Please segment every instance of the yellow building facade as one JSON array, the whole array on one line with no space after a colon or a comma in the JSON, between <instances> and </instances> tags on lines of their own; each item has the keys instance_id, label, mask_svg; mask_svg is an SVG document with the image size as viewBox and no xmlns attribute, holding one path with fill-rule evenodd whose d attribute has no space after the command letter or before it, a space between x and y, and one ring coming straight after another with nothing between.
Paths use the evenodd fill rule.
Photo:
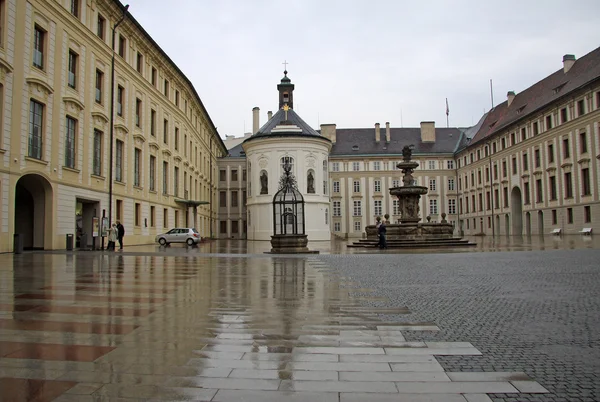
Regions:
<instances>
[{"instance_id":1,"label":"yellow building facade","mask_svg":"<svg viewBox=\"0 0 600 402\"><path fill-rule=\"evenodd\" d=\"M173 227L196 227L204 238L211 236L216 222L216 196L217 158L226 155L225 146L192 84L118 0L0 0L0 147L0 252L12 251L15 233L25 248L50 249L65 249L68 235L72 234L81 247L93 245L94 218L111 217L122 222L126 230L125 245L153 243L155 235ZM114 94L111 89L113 26L125 16L114 32ZM111 100L114 96L114 113L111 119ZM111 169L111 121L113 129ZM96 238L95 245L100 246L100 238Z\"/></svg>"}]
</instances>

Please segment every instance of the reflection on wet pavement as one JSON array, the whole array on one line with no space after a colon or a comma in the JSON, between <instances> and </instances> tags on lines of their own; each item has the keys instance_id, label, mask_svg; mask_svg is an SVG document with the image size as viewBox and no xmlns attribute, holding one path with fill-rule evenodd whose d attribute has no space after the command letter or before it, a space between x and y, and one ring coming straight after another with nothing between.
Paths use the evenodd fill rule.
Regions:
<instances>
[{"instance_id":1,"label":"reflection on wet pavement","mask_svg":"<svg viewBox=\"0 0 600 402\"><path fill-rule=\"evenodd\" d=\"M318 257L292 258L234 256L186 256L83 253L0 255L0 401L192 400L197 401L451 401L484 400L486 393L546 392L539 384L522 373L446 373L434 356L482 354L469 342L406 342L405 331L437 331L436 323L411 321L411 311L402 305L391 308L370 307L379 299L369 296L373 292L336 275Z\"/></svg>"}]
</instances>

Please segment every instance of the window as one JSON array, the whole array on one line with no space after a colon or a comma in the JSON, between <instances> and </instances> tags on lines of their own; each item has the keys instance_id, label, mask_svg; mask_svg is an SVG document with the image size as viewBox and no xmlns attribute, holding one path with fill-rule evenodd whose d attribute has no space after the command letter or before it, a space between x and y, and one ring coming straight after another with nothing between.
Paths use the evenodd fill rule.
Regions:
<instances>
[{"instance_id":1,"label":"window","mask_svg":"<svg viewBox=\"0 0 600 402\"><path fill-rule=\"evenodd\" d=\"M528 155L527 153L523 153L523 171L528 171Z\"/></svg>"},{"instance_id":2,"label":"window","mask_svg":"<svg viewBox=\"0 0 600 402\"><path fill-rule=\"evenodd\" d=\"M516 135L514 131L512 134L511 132L511 145L516 145Z\"/></svg>"},{"instance_id":3,"label":"window","mask_svg":"<svg viewBox=\"0 0 600 402\"><path fill-rule=\"evenodd\" d=\"M358 193L360 192L360 181L356 180L354 181L353 182L353 192Z\"/></svg>"},{"instance_id":4,"label":"window","mask_svg":"<svg viewBox=\"0 0 600 402\"><path fill-rule=\"evenodd\" d=\"M137 127L141 127L142 113L142 101L138 98L136 98L135 118L135 123Z\"/></svg>"},{"instance_id":5,"label":"window","mask_svg":"<svg viewBox=\"0 0 600 402\"><path fill-rule=\"evenodd\" d=\"M341 226L340 222L334 222L334 232L340 232L341 230Z\"/></svg>"},{"instance_id":6,"label":"window","mask_svg":"<svg viewBox=\"0 0 600 402\"><path fill-rule=\"evenodd\" d=\"M448 191L454 191L455 189L455 180L453 178L449 178L448 181Z\"/></svg>"},{"instance_id":7,"label":"window","mask_svg":"<svg viewBox=\"0 0 600 402\"><path fill-rule=\"evenodd\" d=\"M478 173L478 184L481 185L482 183L482 172L480 168L477 173Z\"/></svg>"},{"instance_id":8,"label":"window","mask_svg":"<svg viewBox=\"0 0 600 402\"><path fill-rule=\"evenodd\" d=\"M168 162L164 161L163 162L163 172L162 179L163 195L167 195L168 193Z\"/></svg>"},{"instance_id":9,"label":"window","mask_svg":"<svg viewBox=\"0 0 600 402\"><path fill-rule=\"evenodd\" d=\"M548 147L548 163L554 163L554 153L553 144L549 144Z\"/></svg>"},{"instance_id":10,"label":"window","mask_svg":"<svg viewBox=\"0 0 600 402\"><path fill-rule=\"evenodd\" d=\"M534 152L534 164L535 168L540 168L541 164L540 150L539 149L535 149Z\"/></svg>"},{"instance_id":11,"label":"window","mask_svg":"<svg viewBox=\"0 0 600 402\"><path fill-rule=\"evenodd\" d=\"M6 11L5 0L0 0L0 47L4 47L4 35L5 29Z\"/></svg>"},{"instance_id":12,"label":"window","mask_svg":"<svg viewBox=\"0 0 600 402\"><path fill-rule=\"evenodd\" d=\"M499 209L500 208L499 195L499 191L500 190L496 189L494 191L494 201L495 209Z\"/></svg>"},{"instance_id":13,"label":"window","mask_svg":"<svg viewBox=\"0 0 600 402\"><path fill-rule=\"evenodd\" d=\"M400 214L400 210L399 201L398 199L394 199L392 202L392 209L393 215L398 215Z\"/></svg>"},{"instance_id":14,"label":"window","mask_svg":"<svg viewBox=\"0 0 600 402\"><path fill-rule=\"evenodd\" d=\"M554 176L550 176L549 178L550 196L550 200L555 201L553 200L557 200L557 196L556 177Z\"/></svg>"},{"instance_id":15,"label":"window","mask_svg":"<svg viewBox=\"0 0 600 402\"><path fill-rule=\"evenodd\" d=\"M80 12L79 9L79 0L70 0L70 11L73 16L78 17L79 17Z\"/></svg>"},{"instance_id":16,"label":"window","mask_svg":"<svg viewBox=\"0 0 600 402\"><path fill-rule=\"evenodd\" d=\"M502 138L501 141L501 148L503 151L506 147L506 138Z\"/></svg>"},{"instance_id":17,"label":"window","mask_svg":"<svg viewBox=\"0 0 600 402\"><path fill-rule=\"evenodd\" d=\"M116 160L115 167L115 180L119 182L123 182L123 147L124 143L120 140L116 140L116 144L115 159Z\"/></svg>"},{"instance_id":18,"label":"window","mask_svg":"<svg viewBox=\"0 0 600 402\"><path fill-rule=\"evenodd\" d=\"M537 121L533 123L533 134L534 136L539 134L539 125Z\"/></svg>"},{"instance_id":19,"label":"window","mask_svg":"<svg viewBox=\"0 0 600 402\"><path fill-rule=\"evenodd\" d=\"M71 117L67 116L66 121L65 146L65 166L74 169L75 167L75 159L76 139L76 135L77 121Z\"/></svg>"},{"instance_id":20,"label":"window","mask_svg":"<svg viewBox=\"0 0 600 402\"><path fill-rule=\"evenodd\" d=\"M42 148L43 126L44 105L31 99L30 104L29 133L28 140L28 156L37 159L42 159Z\"/></svg>"},{"instance_id":21,"label":"window","mask_svg":"<svg viewBox=\"0 0 600 402\"><path fill-rule=\"evenodd\" d=\"M166 78L164 81L164 92L163 92L166 97L169 98L169 87L170 85L168 80Z\"/></svg>"},{"instance_id":22,"label":"window","mask_svg":"<svg viewBox=\"0 0 600 402\"><path fill-rule=\"evenodd\" d=\"M456 200L454 199L448 199L448 214L456 214Z\"/></svg>"},{"instance_id":23,"label":"window","mask_svg":"<svg viewBox=\"0 0 600 402\"><path fill-rule=\"evenodd\" d=\"M400 185L400 180L396 179L395 179L393 180L392 181L392 187L399 187Z\"/></svg>"},{"instance_id":24,"label":"window","mask_svg":"<svg viewBox=\"0 0 600 402\"><path fill-rule=\"evenodd\" d=\"M557 210L552 210L551 212L552 220L552 224L555 225L557 224Z\"/></svg>"},{"instance_id":25,"label":"window","mask_svg":"<svg viewBox=\"0 0 600 402\"><path fill-rule=\"evenodd\" d=\"M491 193L492 192L488 191L486 193L486 203L487 207L486 208L487 210L491 210L492 209L491 204Z\"/></svg>"},{"instance_id":26,"label":"window","mask_svg":"<svg viewBox=\"0 0 600 402\"><path fill-rule=\"evenodd\" d=\"M233 208L237 208L239 203L238 198L238 191L234 191L236 190L232 191L231 192L231 207Z\"/></svg>"},{"instance_id":27,"label":"window","mask_svg":"<svg viewBox=\"0 0 600 402\"><path fill-rule=\"evenodd\" d=\"M583 116L581 115L585 114L585 101L582 99L577 102L577 106L578 116Z\"/></svg>"},{"instance_id":28,"label":"window","mask_svg":"<svg viewBox=\"0 0 600 402\"><path fill-rule=\"evenodd\" d=\"M361 202L360 200L356 200L354 201L353 202L353 216L362 216L362 207Z\"/></svg>"},{"instance_id":29,"label":"window","mask_svg":"<svg viewBox=\"0 0 600 402\"><path fill-rule=\"evenodd\" d=\"M580 135L580 153L583 154L588 152L587 140L587 136L585 132L581 132Z\"/></svg>"},{"instance_id":30,"label":"window","mask_svg":"<svg viewBox=\"0 0 600 402\"><path fill-rule=\"evenodd\" d=\"M334 217L338 217L341 216L341 202L339 201L334 201L333 204L333 215Z\"/></svg>"},{"instance_id":31,"label":"window","mask_svg":"<svg viewBox=\"0 0 600 402\"><path fill-rule=\"evenodd\" d=\"M93 160L93 174L97 176L102 176L102 161L103 139L103 133L95 128L94 131L94 137Z\"/></svg>"},{"instance_id":32,"label":"window","mask_svg":"<svg viewBox=\"0 0 600 402\"><path fill-rule=\"evenodd\" d=\"M103 87L104 75L102 71L98 70L96 70L95 83L95 101L100 104L102 104L103 100Z\"/></svg>"},{"instance_id":33,"label":"window","mask_svg":"<svg viewBox=\"0 0 600 402\"><path fill-rule=\"evenodd\" d=\"M530 186L529 182L525 182L524 185L524 204L527 205L531 203L530 192Z\"/></svg>"},{"instance_id":34,"label":"window","mask_svg":"<svg viewBox=\"0 0 600 402\"><path fill-rule=\"evenodd\" d=\"M117 199L116 202L116 220L121 221L123 216L123 201Z\"/></svg>"},{"instance_id":35,"label":"window","mask_svg":"<svg viewBox=\"0 0 600 402\"><path fill-rule=\"evenodd\" d=\"M167 119L164 119L163 122L163 140L164 144L168 144L169 130L169 123Z\"/></svg>"},{"instance_id":36,"label":"window","mask_svg":"<svg viewBox=\"0 0 600 402\"><path fill-rule=\"evenodd\" d=\"M380 200L374 200L374 214L377 216L381 216L382 214L382 201Z\"/></svg>"},{"instance_id":37,"label":"window","mask_svg":"<svg viewBox=\"0 0 600 402\"><path fill-rule=\"evenodd\" d=\"M136 67L137 71L141 74L143 74L143 55L139 52L137 52L136 63Z\"/></svg>"},{"instance_id":38,"label":"window","mask_svg":"<svg viewBox=\"0 0 600 402\"><path fill-rule=\"evenodd\" d=\"M569 224L573 224L574 219L573 218L573 208L567 208L567 223Z\"/></svg>"},{"instance_id":39,"label":"window","mask_svg":"<svg viewBox=\"0 0 600 402\"><path fill-rule=\"evenodd\" d=\"M494 180L498 180L498 165L496 164L495 163L493 167L494 173Z\"/></svg>"},{"instance_id":40,"label":"window","mask_svg":"<svg viewBox=\"0 0 600 402\"><path fill-rule=\"evenodd\" d=\"M516 157L512 157L512 174L515 175L518 173L517 170L517 159Z\"/></svg>"},{"instance_id":41,"label":"window","mask_svg":"<svg viewBox=\"0 0 600 402\"><path fill-rule=\"evenodd\" d=\"M149 172L149 187L150 191L156 191L155 183L156 175L156 157L152 155L151 155L149 159L150 159Z\"/></svg>"},{"instance_id":42,"label":"window","mask_svg":"<svg viewBox=\"0 0 600 402\"><path fill-rule=\"evenodd\" d=\"M476 207L475 199L475 195L472 195L472 204L473 212L477 212Z\"/></svg>"},{"instance_id":43,"label":"window","mask_svg":"<svg viewBox=\"0 0 600 402\"><path fill-rule=\"evenodd\" d=\"M497 151L497 146L495 141L493 144L492 142L492 153L496 153Z\"/></svg>"},{"instance_id":44,"label":"window","mask_svg":"<svg viewBox=\"0 0 600 402\"><path fill-rule=\"evenodd\" d=\"M431 199L433 200L429 200L429 214L432 215L436 215L438 212L437 204L437 200L435 199Z\"/></svg>"},{"instance_id":45,"label":"window","mask_svg":"<svg viewBox=\"0 0 600 402\"><path fill-rule=\"evenodd\" d=\"M354 231L359 231L363 230L361 228L361 222L359 221L355 221L354 224Z\"/></svg>"},{"instance_id":46,"label":"window","mask_svg":"<svg viewBox=\"0 0 600 402\"><path fill-rule=\"evenodd\" d=\"M179 212L180 211L176 210L174 212L175 227L180 226L179 223Z\"/></svg>"},{"instance_id":47,"label":"window","mask_svg":"<svg viewBox=\"0 0 600 402\"><path fill-rule=\"evenodd\" d=\"M569 140L568 138L564 138L563 141L563 158L565 159L570 157L570 153Z\"/></svg>"},{"instance_id":48,"label":"window","mask_svg":"<svg viewBox=\"0 0 600 402\"><path fill-rule=\"evenodd\" d=\"M40 69L44 69L44 60L45 38L46 32L36 25L34 29L34 39L33 62L33 66Z\"/></svg>"},{"instance_id":49,"label":"window","mask_svg":"<svg viewBox=\"0 0 600 402\"><path fill-rule=\"evenodd\" d=\"M150 128L150 132L151 136L155 137L156 135L156 111L152 109L151 110L151 115L150 124L151 122Z\"/></svg>"},{"instance_id":50,"label":"window","mask_svg":"<svg viewBox=\"0 0 600 402\"><path fill-rule=\"evenodd\" d=\"M233 182L237 182L238 180L238 170L236 169L232 169L231 172L231 181Z\"/></svg>"},{"instance_id":51,"label":"window","mask_svg":"<svg viewBox=\"0 0 600 402\"><path fill-rule=\"evenodd\" d=\"M478 196L479 207L479 211L483 211L484 207L483 206L483 194L481 193L479 193Z\"/></svg>"},{"instance_id":52,"label":"window","mask_svg":"<svg viewBox=\"0 0 600 402\"><path fill-rule=\"evenodd\" d=\"M452 170L454 169L454 161L452 160L448 160L447 163L447 169Z\"/></svg>"},{"instance_id":53,"label":"window","mask_svg":"<svg viewBox=\"0 0 600 402\"><path fill-rule=\"evenodd\" d=\"M220 169L219 174L219 181L225 182L226 180L226 170L224 169Z\"/></svg>"},{"instance_id":54,"label":"window","mask_svg":"<svg viewBox=\"0 0 600 402\"><path fill-rule=\"evenodd\" d=\"M103 40L105 40L105 31L106 21L104 17L100 14L98 14L97 23L97 36Z\"/></svg>"},{"instance_id":55,"label":"window","mask_svg":"<svg viewBox=\"0 0 600 402\"><path fill-rule=\"evenodd\" d=\"M332 171L334 172L338 172L339 170L339 162L333 162L332 165Z\"/></svg>"},{"instance_id":56,"label":"window","mask_svg":"<svg viewBox=\"0 0 600 402\"><path fill-rule=\"evenodd\" d=\"M68 86L74 89L76 89L77 66L78 56L77 54L70 50L69 49L68 58Z\"/></svg>"},{"instance_id":57,"label":"window","mask_svg":"<svg viewBox=\"0 0 600 402\"><path fill-rule=\"evenodd\" d=\"M155 206L150 206L150 227L155 227L156 222L155 211Z\"/></svg>"},{"instance_id":58,"label":"window","mask_svg":"<svg viewBox=\"0 0 600 402\"><path fill-rule=\"evenodd\" d=\"M334 181L333 184L333 193L339 193L340 191L340 182L338 181Z\"/></svg>"},{"instance_id":59,"label":"window","mask_svg":"<svg viewBox=\"0 0 600 402\"><path fill-rule=\"evenodd\" d=\"M141 186L141 153L142 153L141 149L135 147L134 152L134 186L138 186L137 187Z\"/></svg>"},{"instance_id":60,"label":"window","mask_svg":"<svg viewBox=\"0 0 600 402\"><path fill-rule=\"evenodd\" d=\"M120 57L125 58L126 46L126 38L121 34L119 34L118 49L118 53Z\"/></svg>"},{"instance_id":61,"label":"window","mask_svg":"<svg viewBox=\"0 0 600 402\"><path fill-rule=\"evenodd\" d=\"M374 171L378 171L381 170L381 163L379 161L375 161L374 163L373 161L373 169Z\"/></svg>"},{"instance_id":62,"label":"window","mask_svg":"<svg viewBox=\"0 0 600 402\"><path fill-rule=\"evenodd\" d=\"M571 198L573 197L572 178L572 173L567 171L564 175L565 189L565 198Z\"/></svg>"},{"instance_id":63,"label":"window","mask_svg":"<svg viewBox=\"0 0 600 402\"><path fill-rule=\"evenodd\" d=\"M552 115L548 115L547 117L546 115L546 121L545 119L546 125L546 130L548 130L552 129Z\"/></svg>"},{"instance_id":64,"label":"window","mask_svg":"<svg viewBox=\"0 0 600 402\"><path fill-rule=\"evenodd\" d=\"M157 84L157 72L156 68L152 67L151 74L151 83L155 88Z\"/></svg>"},{"instance_id":65,"label":"window","mask_svg":"<svg viewBox=\"0 0 600 402\"><path fill-rule=\"evenodd\" d=\"M565 107L560 110L561 122L563 124L567 122L568 122L568 117L567 108Z\"/></svg>"},{"instance_id":66,"label":"window","mask_svg":"<svg viewBox=\"0 0 600 402\"><path fill-rule=\"evenodd\" d=\"M436 190L436 180L434 179L430 179L429 182L429 190L433 192L437 191Z\"/></svg>"},{"instance_id":67,"label":"window","mask_svg":"<svg viewBox=\"0 0 600 402\"><path fill-rule=\"evenodd\" d=\"M353 171L359 171L360 169L360 167L359 162L353 162Z\"/></svg>"},{"instance_id":68,"label":"window","mask_svg":"<svg viewBox=\"0 0 600 402\"><path fill-rule=\"evenodd\" d=\"M375 180L374 183L374 191L377 192L381 192L381 181L379 180Z\"/></svg>"},{"instance_id":69,"label":"window","mask_svg":"<svg viewBox=\"0 0 600 402\"><path fill-rule=\"evenodd\" d=\"M245 181L243 182L247 181L247 173L246 169L243 169L242 172L242 181Z\"/></svg>"},{"instance_id":70,"label":"window","mask_svg":"<svg viewBox=\"0 0 600 402\"><path fill-rule=\"evenodd\" d=\"M328 194L328 164L327 160L323 160L322 164L323 176L323 194L326 195Z\"/></svg>"},{"instance_id":71,"label":"window","mask_svg":"<svg viewBox=\"0 0 600 402\"><path fill-rule=\"evenodd\" d=\"M542 184L542 180L541 179L537 179L536 182L536 202L539 203L543 202Z\"/></svg>"},{"instance_id":72,"label":"window","mask_svg":"<svg viewBox=\"0 0 600 402\"><path fill-rule=\"evenodd\" d=\"M176 106L179 106L179 91L177 90L175 90L175 102Z\"/></svg>"},{"instance_id":73,"label":"window","mask_svg":"<svg viewBox=\"0 0 600 402\"><path fill-rule=\"evenodd\" d=\"M139 203L135 203L134 216L134 225L136 226L140 226L141 224L141 204Z\"/></svg>"},{"instance_id":74,"label":"window","mask_svg":"<svg viewBox=\"0 0 600 402\"><path fill-rule=\"evenodd\" d=\"M506 160L503 160L502 163L502 167L503 177L507 177L507 164Z\"/></svg>"},{"instance_id":75,"label":"window","mask_svg":"<svg viewBox=\"0 0 600 402\"><path fill-rule=\"evenodd\" d=\"M177 197L179 196L179 167L175 166L174 168L173 181L173 187L174 189L173 194L176 198Z\"/></svg>"},{"instance_id":76,"label":"window","mask_svg":"<svg viewBox=\"0 0 600 402\"><path fill-rule=\"evenodd\" d=\"M179 128L177 127L175 127L174 134L174 144L175 150L179 150Z\"/></svg>"},{"instance_id":77,"label":"window","mask_svg":"<svg viewBox=\"0 0 600 402\"><path fill-rule=\"evenodd\" d=\"M504 206L505 208L508 207L509 204L508 189L509 188L505 187L503 189L503 196Z\"/></svg>"},{"instance_id":78,"label":"window","mask_svg":"<svg viewBox=\"0 0 600 402\"><path fill-rule=\"evenodd\" d=\"M120 86L118 86L117 91L117 115L122 117L123 116L123 112L124 92L124 88Z\"/></svg>"},{"instance_id":79,"label":"window","mask_svg":"<svg viewBox=\"0 0 600 402\"><path fill-rule=\"evenodd\" d=\"M590 223L591 221L591 206L584 206L584 223Z\"/></svg>"},{"instance_id":80,"label":"window","mask_svg":"<svg viewBox=\"0 0 600 402\"><path fill-rule=\"evenodd\" d=\"M434 170L435 168L435 161L428 161L428 169L430 170Z\"/></svg>"},{"instance_id":81,"label":"window","mask_svg":"<svg viewBox=\"0 0 600 402\"><path fill-rule=\"evenodd\" d=\"M521 141L523 141L527 139L527 132L526 127L522 127L524 128L521 128Z\"/></svg>"},{"instance_id":82,"label":"window","mask_svg":"<svg viewBox=\"0 0 600 402\"><path fill-rule=\"evenodd\" d=\"M589 168L583 168L582 170L581 168L582 186L582 195L586 196L591 194L590 177L590 173Z\"/></svg>"}]
</instances>

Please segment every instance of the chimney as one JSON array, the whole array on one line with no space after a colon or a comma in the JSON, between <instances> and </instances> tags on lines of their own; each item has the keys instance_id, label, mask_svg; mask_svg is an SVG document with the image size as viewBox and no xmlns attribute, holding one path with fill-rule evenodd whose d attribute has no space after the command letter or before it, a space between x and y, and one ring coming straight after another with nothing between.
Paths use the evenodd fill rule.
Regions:
<instances>
[{"instance_id":1,"label":"chimney","mask_svg":"<svg viewBox=\"0 0 600 402\"><path fill-rule=\"evenodd\" d=\"M570 54L567 54L563 56L563 65L564 73L567 73L575 63L576 59L574 55Z\"/></svg>"},{"instance_id":2,"label":"chimney","mask_svg":"<svg viewBox=\"0 0 600 402\"><path fill-rule=\"evenodd\" d=\"M386 122L386 142L389 143L390 141L390 123L388 122Z\"/></svg>"},{"instance_id":3,"label":"chimney","mask_svg":"<svg viewBox=\"0 0 600 402\"><path fill-rule=\"evenodd\" d=\"M259 107L255 107L252 109L253 115L253 127L252 132L253 134L257 133L260 127L259 122L259 111L260 111Z\"/></svg>"},{"instance_id":4,"label":"chimney","mask_svg":"<svg viewBox=\"0 0 600 402\"><path fill-rule=\"evenodd\" d=\"M321 129L321 133L324 137L328 138L334 145L336 142L336 124L322 124L320 125Z\"/></svg>"},{"instance_id":5,"label":"chimney","mask_svg":"<svg viewBox=\"0 0 600 402\"><path fill-rule=\"evenodd\" d=\"M435 122L431 121L427 122L422 122L420 123L421 131L421 141L424 142L435 142Z\"/></svg>"},{"instance_id":6,"label":"chimney","mask_svg":"<svg viewBox=\"0 0 600 402\"><path fill-rule=\"evenodd\" d=\"M268 119L268 121L271 119L273 114L272 111L268 111L267 115Z\"/></svg>"},{"instance_id":7,"label":"chimney","mask_svg":"<svg viewBox=\"0 0 600 402\"><path fill-rule=\"evenodd\" d=\"M507 99L508 105L509 107L512 103L515 97L515 92L513 91L509 91L507 94Z\"/></svg>"},{"instance_id":8,"label":"chimney","mask_svg":"<svg viewBox=\"0 0 600 402\"><path fill-rule=\"evenodd\" d=\"M376 142L380 142L380 125L379 123L375 123L375 138Z\"/></svg>"}]
</instances>

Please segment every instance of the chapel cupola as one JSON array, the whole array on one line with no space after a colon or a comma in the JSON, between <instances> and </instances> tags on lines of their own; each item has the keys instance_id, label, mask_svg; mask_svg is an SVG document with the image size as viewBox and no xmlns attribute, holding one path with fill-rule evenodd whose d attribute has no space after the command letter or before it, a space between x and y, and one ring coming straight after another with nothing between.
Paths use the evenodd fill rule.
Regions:
<instances>
[{"instance_id":1,"label":"chapel cupola","mask_svg":"<svg viewBox=\"0 0 600 402\"><path fill-rule=\"evenodd\" d=\"M294 84L292 84L290 79L287 75L287 70L284 71L284 76L281 80L280 84L276 85L279 92L279 109L281 109L287 104L289 108L293 109L293 96Z\"/></svg>"}]
</instances>

